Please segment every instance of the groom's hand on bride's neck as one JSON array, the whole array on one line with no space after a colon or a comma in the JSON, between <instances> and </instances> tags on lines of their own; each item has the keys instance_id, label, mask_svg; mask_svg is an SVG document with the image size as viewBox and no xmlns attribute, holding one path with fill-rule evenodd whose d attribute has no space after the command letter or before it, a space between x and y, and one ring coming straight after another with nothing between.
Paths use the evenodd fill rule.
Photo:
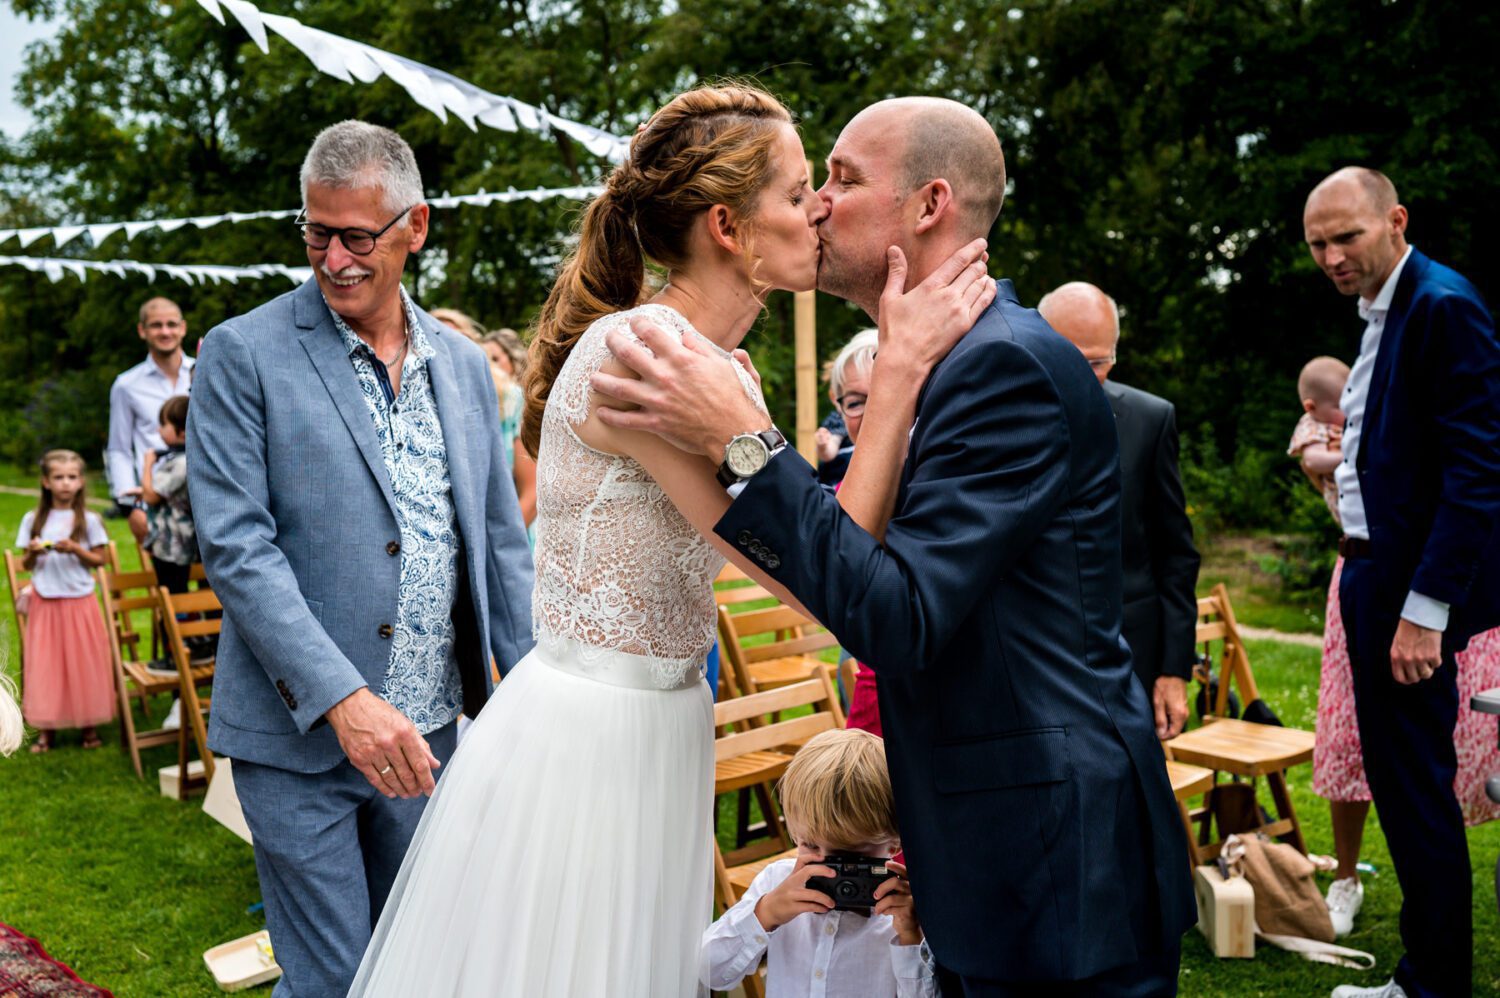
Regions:
<instances>
[{"instance_id":1,"label":"groom's hand on bride's neck","mask_svg":"<svg viewBox=\"0 0 1500 998\"><path fill-rule=\"evenodd\" d=\"M597 411L599 419L609 427L657 434L683 450L720 462L730 439L736 435L769 429L772 421L748 396L732 364L746 362L727 359L699 337L682 338L645 318L635 318L630 325L638 341L620 331L609 331L605 340L614 358L638 377L621 377L602 370L591 377L591 387L605 399Z\"/></svg>"}]
</instances>

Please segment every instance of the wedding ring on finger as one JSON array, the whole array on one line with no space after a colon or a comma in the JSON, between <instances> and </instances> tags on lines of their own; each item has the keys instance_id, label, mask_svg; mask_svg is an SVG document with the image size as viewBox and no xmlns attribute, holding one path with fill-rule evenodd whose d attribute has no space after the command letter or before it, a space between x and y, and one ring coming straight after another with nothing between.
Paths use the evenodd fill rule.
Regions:
<instances>
[{"instance_id":1,"label":"wedding ring on finger","mask_svg":"<svg viewBox=\"0 0 1500 998\"><path fill-rule=\"evenodd\" d=\"M382 776L382 777L392 772L394 764L388 763L384 768L377 771L377 775Z\"/></svg>"}]
</instances>

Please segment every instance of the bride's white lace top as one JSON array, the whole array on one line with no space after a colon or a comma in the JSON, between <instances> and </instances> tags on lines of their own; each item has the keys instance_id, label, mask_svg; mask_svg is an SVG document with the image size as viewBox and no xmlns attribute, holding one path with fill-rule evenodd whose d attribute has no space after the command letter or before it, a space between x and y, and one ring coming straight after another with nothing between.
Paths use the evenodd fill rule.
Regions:
<instances>
[{"instance_id":1,"label":"bride's white lace top","mask_svg":"<svg viewBox=\"0 0 1500 998\"><path fill-rule=\"evenodd\" d=\"M541 649L579 659L586 670L590 653L623 652L646 657L654 684L666 690L683 684L692 672L700 676L717 627L711 584L725 560L682 516L646 470L632 458L604 453L581 441L575 429L588 418L591 393L589 379L609 357L605 333L617 328L633 338L629 318L642 314L683 337L699 335L682 315L667 306L650 304L599 319L580 337L553 384L543 416L537 475L536 583L533 600L533 633ZM754 381L738 364L733 364L748 394L764 409Z\"/></svg>"}]
</instances>

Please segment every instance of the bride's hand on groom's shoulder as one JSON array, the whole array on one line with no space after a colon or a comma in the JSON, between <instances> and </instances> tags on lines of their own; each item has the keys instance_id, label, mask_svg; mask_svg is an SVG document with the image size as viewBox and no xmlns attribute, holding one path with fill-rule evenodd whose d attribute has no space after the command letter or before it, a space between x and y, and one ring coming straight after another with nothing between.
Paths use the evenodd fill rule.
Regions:
<instances>
[{"instance_id":1,"label":"bride's hand on groom's shoulder","mask_svg":"<svg viewBox=\"0 0 1500 998\"><path fill-rule=\"evenodd\" d=\"M889 247L887 283L880 299L879 322L880 347L878 356L907 370L925 376L952 348L996 297L996 283L987 275L986 241L978 238L954 253L925 279L908 290L908 264L900 247Z\"/></svg>"}]
</instances>

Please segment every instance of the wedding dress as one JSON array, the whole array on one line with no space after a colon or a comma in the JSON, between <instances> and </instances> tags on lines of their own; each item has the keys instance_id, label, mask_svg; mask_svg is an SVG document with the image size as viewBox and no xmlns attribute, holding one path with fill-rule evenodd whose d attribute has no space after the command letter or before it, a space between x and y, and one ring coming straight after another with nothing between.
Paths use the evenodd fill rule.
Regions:
<instances>
[{"instance_id":1,"label":"wedding dress","mask_svg":"<svg viewBox=\"0 0 1500 998\"><path fill-rule=\"evenodd\" d=\"M700 993L696 975L700 938L711 914L712 704L702 671L716 628L711 585L724 560L691 526L637 461L588 447L574 430L589 416L589 378L609 356L604 335L639 312L681 335L698 335L681 315L664 306L648 305L599 319L578 341L554 383L542 422L533 621L536 646L503 680L442 772L356 977L350 995L538 998L676 998ZM736 365L748 393L760 399L751 379Z\"/></svg>"}]
</instances>

